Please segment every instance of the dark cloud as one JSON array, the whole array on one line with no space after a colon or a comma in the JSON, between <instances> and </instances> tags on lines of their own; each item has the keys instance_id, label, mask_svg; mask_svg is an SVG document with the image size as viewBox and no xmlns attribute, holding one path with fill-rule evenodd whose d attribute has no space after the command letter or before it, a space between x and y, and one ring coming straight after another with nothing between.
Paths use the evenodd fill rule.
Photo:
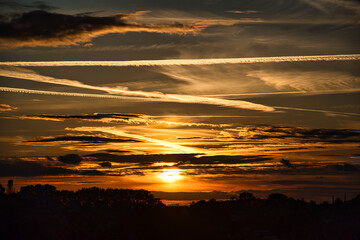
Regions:
<instances>
[{"instance_id":1,"label":"dark cloud","mask_svg":"<svg viewBox=\"0 0 360 240\"><path fill-rule=\"evenodd\" d=\"M59 136L57 137L49 138L45 138L37 140L27 141L28 142L40 142L38 143L45 142L70 142L74 141L90 143L102 143L117 142L115 143L124 142L141 142L137 140L135 140L124 138L112 138L93 136Z\"/></svg>"},{"instance_id":2,"label":"dark cloud","mask_svg":"<svg viewBox=\"0 0 360 240\"><path fill-rule=\"evenodd\" d=\"M178 23L165 25L143 24L132 22L130 23L126 21L131 15L122 14L118 14L114 16L106 17L97 17L84 14L76 15L71 15L49 12L42 10L37 10L12 16L8 19L3 17L0 23L0 46L8 48L13 48L27 46L33 47L40 46L47 46L52 47L74 45L82 43L90 42L92 38L112 33L141 32L147 32L179 34L195 33L207 26L186 25ZM40 6L45 7L45 5L37 4ZM140 14L134 13L135 16Z\"/></svg>"},{"instance_id":3,"label":"dark cloud","mask_svg":"<svg viewBox=\"0 0 360 240\"><path fill-rule=\"evenodd\" d=\"M131 151L119 150L107 149L109 150L105 150L106 152L111 153L127 153Z\"/></svg>"},{"instance_id":4,"label":"dark cloud","mask_svg":"<svg viewBox=\"0 0 360 240\"><path fill-rule=\"evenodd\" d=\"M102 162L98 164L102 167L109 167L107 168L112 167L112 163L111 162L105 161L106 162Z\"/></svg>"},{"instance_id":5,"label":"dark cloud","mask_svg":"<svg viewBox=\"0 0 360 240\"><path fill-rule=\"evenodd\" d=\"M344 163L343 165L339 164L337 164L335 165L335 169L339 171L359 171L359 169L355 166L348 163Z\"/></svg>"},{"instance_id":6,"label":"dark cloud","mask_svg":"<svg viewBox=\"0 0 360 240\"><path fill-rule=\"evenodd\" d=\"M66 155L60 156L56 159L59 161L65 164L69 164L76 165L80 164L83 159L79 155L75 154L68 154Z\"/></svg>"},{"instance_id":7,"label":"dark cloud","mask_svg":"<svg viewBox=\"0 0 360 240\"><path fill-rule=\"evenodd\" d=\"M293 185L303 185L314 186L318 185L331 186L342 186L344 183L340 181L331 181L327 179L320 179L302 180L293 180L289 179L291 180L281 180L271 181L271 183L276 184L288 186Z\"/></svg>"},{"instance_id":8,"label":"dark cloud","mask_svg":"<svg viewBox=\"0 0 360 240\"><path fill-rule=\"evenodd\" d=\"M72 115L46 115L48 114L32 115L24 116L24 118L31 119L31 118L38 119L52 119L57 120L76 119L87 120L91 120L112 119L121 119L128 120L133 118L137 118L143 116L140 114L132 114L112 113L96 113L92 114Z\"/></svg>"},{"instance_id":9,"label":"dark cloud","mask_svg":"<svg viewBox=\"0 0 360 240\"><path fill-rule=\"evenodd\" d=\"M0 177L27 176L25 177L40 176L63 175L72 174L76 173L75 171L68 169L60 167L52 167L44 166L39 163L35 162L30 162L17 159L14 159L10 160L0 160Z\"/></svg>"},{"instance_id":10,"label":"dark cloud","mask_svg":"<svg viewBox=\"0 0 360 240\"><path fill-rule=\"evenodd\" d=\"M310 149L306 147L299 147L297 148L280 148L276 150L281 151L288 151L297 150L301 150Z\"/></svg>"},{"instance_id":11,"label":"dark cloud","mask_svg":"<svg viewBox=\"0 0 360 240\"><path fill-rule=\"evenodd\" d=\"M97 176L105 175L106 174L98 170L84 170L77 172L81 175L84 175Z\"/></svg>"},{"instance_id":12,"label":"dark cloud","mask_svg":"<svg viewBox=\"0 0 360 240\"><path fill-rule=\"evenodd\" d=\"M57 7L50 5L47 3L43 1L35 1L31 3L27 4L20 3L11 1L3 1L5 2L0 2L0 7L4 8L15 9L37 9L47 11L58 9Z\"/></svg>"},{"instance_id":13,"label":"dark cloud","mask_svg":"<svg viewBox=\"0 0 360 240\"><path fill-rule=\"evenodd\" d=\"M197 200L218 199L230 199L232 196L237 195L237 192L225 192L221 191L203 192L170 192L156 191L152 191L152 193L155 197L166 200Z\"/></svg>"},{"instance_id":14,"label":"dark cloud","mask_svg":"<svg viewBox=\"0 0 360 240\"><path fill-rule=\"evenodd\" d=\"M256 140L271 139L292 139L299 140L302 142L316 142L333 143L360 142L360 131L351 129L316 129L296 127L287 127L265 126L256 126L245 128L252 136L239 137L238 139L252 139Z\"/></svg>"},{"instance_id":15,"label":"dark cloud","mask_svg":"<svg viewBox=\"0 0 360 240\"><path fill-rule=\"evenodd\" d=\"M166 162L177 163L178 166L184 164L225 164L246 163L259 162L272 160L272 158L268 156L264 155L246 156L199 156L198 158L196 154L171 154L159 155L155 154L151 155L118 155L107 153L97 153L93 154L85 155L94 158L94 160L103 162L104 161L126 163L145 163Z\"/></svg>"},{"instance_id":16,"label":"dark cloud","mask_svg":"<svg viewBox=\"0 0 360 240\"><path fill-rule=\"evenodd\" d=\"M290 162L289 160L282 159L281 158L280 163L289 168L295 168Z\"/></svg>"}]
</instances>

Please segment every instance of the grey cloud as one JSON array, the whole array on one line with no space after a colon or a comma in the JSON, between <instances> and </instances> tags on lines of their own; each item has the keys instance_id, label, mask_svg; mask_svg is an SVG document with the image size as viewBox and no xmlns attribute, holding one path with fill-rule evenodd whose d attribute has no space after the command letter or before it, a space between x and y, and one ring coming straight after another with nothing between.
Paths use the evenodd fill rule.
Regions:
<instances>
[{"instance_id":1,"label":"grey cloud","mask_svg":"<svg viewBox=\"0 0 360 240\"><path fill-rule=\"evenodd\" d=\"M31 119L31 118L42 119L40 118L47 119L52 119L59 120L72 119L91 120L98 120L111 118L118 119L123 119L128 120L133 118L137 118L143 115L138 114L131 114L111 113L96 113L92 114L74 115L50 115L46 114L34 115L29 115L24 117Z\"/></svg>"},{"instance_id":2,"label":"grey cloud","mask_svg":"<svg viewBox=\"0 0 360 240\"><path fill-rule=\"evenodd\" d=\"M280 162L280 163L289 168L295 168L290 162L290 161L285 159L281 159Z\"/></svg>"},{"instance_id":3,"label":"grey cloud","mask_svg":"<svg viewBox=\"0 0 360 240\"><path fill-rule=\"evenodd\" d=\"M103 167L112 167L112 163L107 161L99 163L100 166Z\"/></svg>"},{"instance_id":4,"label":"grey cloud","mask_svg":"<svg viewBox=\"0 0 360 240\"><path fill-rule=\"evenodd\" d=\"M47 11L58 9L58 7L53 6L44 1L35 1L31 3L27 4L20 3L12 1L3 1L5 2L0 2L0 6L2 6L2 8L6 9L6 8L18 10L27 9L37 9Z\"/></svg>"},{"instance_id":5,"label":"grey cloud","mask_svg":"<svg viewBox=\"0 0 360 240\"><path fill-rule=\"evenodd\" d=\"M337 164L334 166L336 170L341 171L360 171L358 167L357 169L357 167L353 165L348 163L344 163L343 165L339 164Z\"/></svg>"},{"instance_id":6,"label":"grey cloud","mask_svg":"<svg viewBox=\"0 0 360 240\"><path fill-rule=\"evenodd\" d=\"M104 175L106 174L98 170L83 170L78 172L80 175L98 176Z\"/></svg>"},{"instance_id":7,"label":"grey cloud","mask_svg":"<svg viewBox=\"0 0 360 240\"><path fill-rule=\"evenodd\" d=\"M79 155L75 154L66 154L68 155L60 156L58 157L57 160L65 164L77 165L80 164L83 159Z\"/></svg>"},{"instance_id":8,"label":"grey cloud","mask_svg":"<svg viewBox=\"0 0 360 240\"><path fill-rule=\"evenodd\" d=\"M17 159L16 160L12 159L13 160L0 160L0 177L26 176L24 177L40 176L63 175L73 174L76 172L75 171L68 169L60 167L54 167L44 166L39 163L35 162L30 162Z\"/></svg>"},{"instance_id":9,"label":"grey cloud","mask_svg":"<svg viewBox=\"0 0 360 240\"><path fill-rule=\"evenodd\" d=\"M355 143L360 142L360 131L353 129L316 129L296 127L287 127L265 126L255 126L246 128L251 134L251 135L243 137L239 137L239 139L255 139L259 140L268 139L290 139L290 138L299 140L302 142L312 142L335 143L349 143L353 142Z\"/></svg>"},{"instance_id":10,"label":"grey cloud","mask_svg":"<svg viewBox=\"0 0 360 240\"><path fill-rule=\"evenodd\" d=\"M227 164L246 163L250 163L268 161L272 160L272 158L268 156L264 155L246 156L199 156L198 158L196 154L181 154L147 155L118 155L106 153L98 153L94 154L85 155L89 157L94 157L94 160L103 162L104 161L124 163L146 163L148 164L158 162L166 162L177 163L177 167L183 164L194 164L198 165L207 164Z\"/></svg>"},{"instance_id":11,"label":"grey cloud","mask_svg":"<svg viewBox=\"0 0 360 240\"><path fill-rule=\"evenodd\" d=\"M49 138L44 138L36 140L26 141L29 142L41 143L50 142L70 142L77 141L75 142L95 143L112 143L131 142L139 142L141 141L125 138L112 138L93 136L71 136L67 135L65 136L60 136Z\"/></svg>"}]
</instances>

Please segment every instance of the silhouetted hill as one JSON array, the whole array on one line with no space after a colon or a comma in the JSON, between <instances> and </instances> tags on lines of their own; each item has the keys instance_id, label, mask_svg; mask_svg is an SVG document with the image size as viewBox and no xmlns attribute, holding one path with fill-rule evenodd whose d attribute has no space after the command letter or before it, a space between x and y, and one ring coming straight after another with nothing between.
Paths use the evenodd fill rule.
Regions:
<instances>
[{"instance_id":1,"label":"silhouetted hill","mask_svg":"<svg viewBox=\"0 0 360 240\"><path fill-rule=\"evenodd\" d=\"M158 239L330 239L360 239L360 195L352 200L344 202L338 199L330 204L326 202L319 204L294 199L281 194L272 194L266 199L261 199L248 192L244 192L228 201L220 201L212 200L195 202L188 206L166 206L146 190L110 189L89 188L76 191L58 191L54 186L46 185L32 185L21 188L19 192L15 193L4 194L4 188L0 187L0 204L1 208L0 221L0 232L3 239L34 239L38 240L47 239Z\"/></svg>"}]
</instances>

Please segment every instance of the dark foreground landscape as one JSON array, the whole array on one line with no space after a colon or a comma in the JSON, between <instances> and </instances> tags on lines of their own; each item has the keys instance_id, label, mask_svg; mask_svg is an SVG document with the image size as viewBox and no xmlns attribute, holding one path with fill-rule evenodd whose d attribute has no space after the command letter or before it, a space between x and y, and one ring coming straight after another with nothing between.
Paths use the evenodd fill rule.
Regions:
<instances>
[{"instance_id":1,"label":"dark foreground landscape","mask_svg":"<svg viewBox=\"0 0 360 240\"><path fill-rule=\"evenodd\" d=\"M144 190L110 189L89 188L76 191L60 191L50 185L23 186L16 194L9 189L6 194L4 188L0 186L0 230L2 239L112 239L330 239L360 239L360 195L350 201L344 201L337 199L332 203L325 202L318 204L312 201L296 200L281 194L270 194L267 199L257 198L248 192L244 192L228 201L220 201L212 200L195 202L188 206L166 206L149 192Z\"/></svg>"}]
</instances>

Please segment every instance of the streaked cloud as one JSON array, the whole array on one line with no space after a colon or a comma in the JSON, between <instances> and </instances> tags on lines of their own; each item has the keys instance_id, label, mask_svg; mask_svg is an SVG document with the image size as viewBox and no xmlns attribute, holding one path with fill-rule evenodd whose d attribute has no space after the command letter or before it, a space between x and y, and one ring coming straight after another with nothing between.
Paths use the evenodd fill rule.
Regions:
<instances>
[{"instance_id":1,"label":"streaked cloud","mask_svg":"<svg viewBox=\"0 0 360 240\"><path fill-rule=\"evenodd\" d=\"M17 107L9 105L10 104L0 104L0 112L2 112L13 111L17 109Z\"/></svg>"},{"instance_id":2,"label":"streaked cloud","mask_svg":"<svg viewBox=\"0 0 360 240\"><path fill-rule=\"evenodd\" d=\"M66 135L64 136L48 137L34 140L30 140L26 142L32 143L36 143L57 142L75 142L96 143L111 143L116 142L114 143L129 142L138 142L140 141L131 139L123 138L111 138L107 137L93 136L75 135L75 136L70 135Z\"/></svg>"},{"instance_id":3,"label":"streaked cloud","mask_svg":"<svg viewBox=\"0 0 360 240\"><path fill-rule=\"evenodd\" d=\"M338 15L340 13L345 14L349 12L344 12L344 10L347 10L354 14L358 16L360 15L360 8L359 4L355 1L339 0L302 0L302 1L319 10L325 13L334 13L336 10Z\"/></svg>"},{"instance_id":4,"label":"streaked cloud","mask_svg":"<svg viewBox=\"0 0 360 240\"><path fill-rule=\"evenodd\" d=\"M108 92L108 93L132 97L139 97L143 100L149 99L150 101L167 102L187 103L198 104L205 104L216 105L226 107L255 110L259 111L270 112L275 110L271 107L240 100L229 100L223 99L188 95L176 94L166 94L159 92L131 91L126 88L118 86L115 88L96 86L85 84L78 81L65 79L61 79L40 75L33 71L20 68L8 68L0 68L0 76L12 78L16 78L34 81L74 87ZM10 89L2 88L2 92Z\"/></svg>"},{"instance_id":5,"label":"streaked cloud","mask_svg":"<svg viewBox=\"0 0 360 240\"><path fill-rule=\"evenodd\" d=\"M228 10L230 11L226 11L230 13L241 14L252 14L259 13L259 11L255 10Z\"/></svg>"},{"instance_id":6,"label":"streaked cloud","mask_svg":"<svg viewBox=\"0 0 360 240\"><path fill-rule=\"evenodd\" d=\"M160 145L165 147L169 149L172 149L177 152L186 153L194 153L198 152L198 150L194 148L182 146L181 144L158 139L149 137L143 135L130 133L124 131L118 128L110 127L78 127L76 128L68 128L67 130L82 132L100 132L128 138L135 139L142 141L148 142L156 145Z\"/></svg>"},{"instance_id":7,"label":"streaked cloud","mask_svg":"<svg viewBox=\"0 0 360 240\"><path fill-rule=\"evenodd\" d=\"M280 91L284 91L293 90L310 92L314 91L316 92L327 91L337 89L355 89L360 87L360 77L345 73L334 72L308 71L273 71L260 70L247 73L248 76L258 78L266 84L274 87Z\"/></svg>"},{"instance_id":8,"label":"streaked cloud","mask_svg":"<svg viewBox=\"0 0 360 240\"><path fill-rule=\"evenodd\" d=\"M73 115L34 115L20 116L19 119L41 120L52 121L62 121L68 119L74 119L88 121L98 121L106 123L111 123L122 122L135 125L140 124L155 126L168 127L221 127L230 127L232 124L217 124L194 122L174 121L166 120L164 119L173 118L182 118L184 117L189 118L194 118L191 116L156 116L152 116L140 114L132 114L110 113L93 113L95 114ZM163 118L163 120L155 120L160 118ZM212 116L202 116L207 118Z\"/></svg>"}]
</instances>

